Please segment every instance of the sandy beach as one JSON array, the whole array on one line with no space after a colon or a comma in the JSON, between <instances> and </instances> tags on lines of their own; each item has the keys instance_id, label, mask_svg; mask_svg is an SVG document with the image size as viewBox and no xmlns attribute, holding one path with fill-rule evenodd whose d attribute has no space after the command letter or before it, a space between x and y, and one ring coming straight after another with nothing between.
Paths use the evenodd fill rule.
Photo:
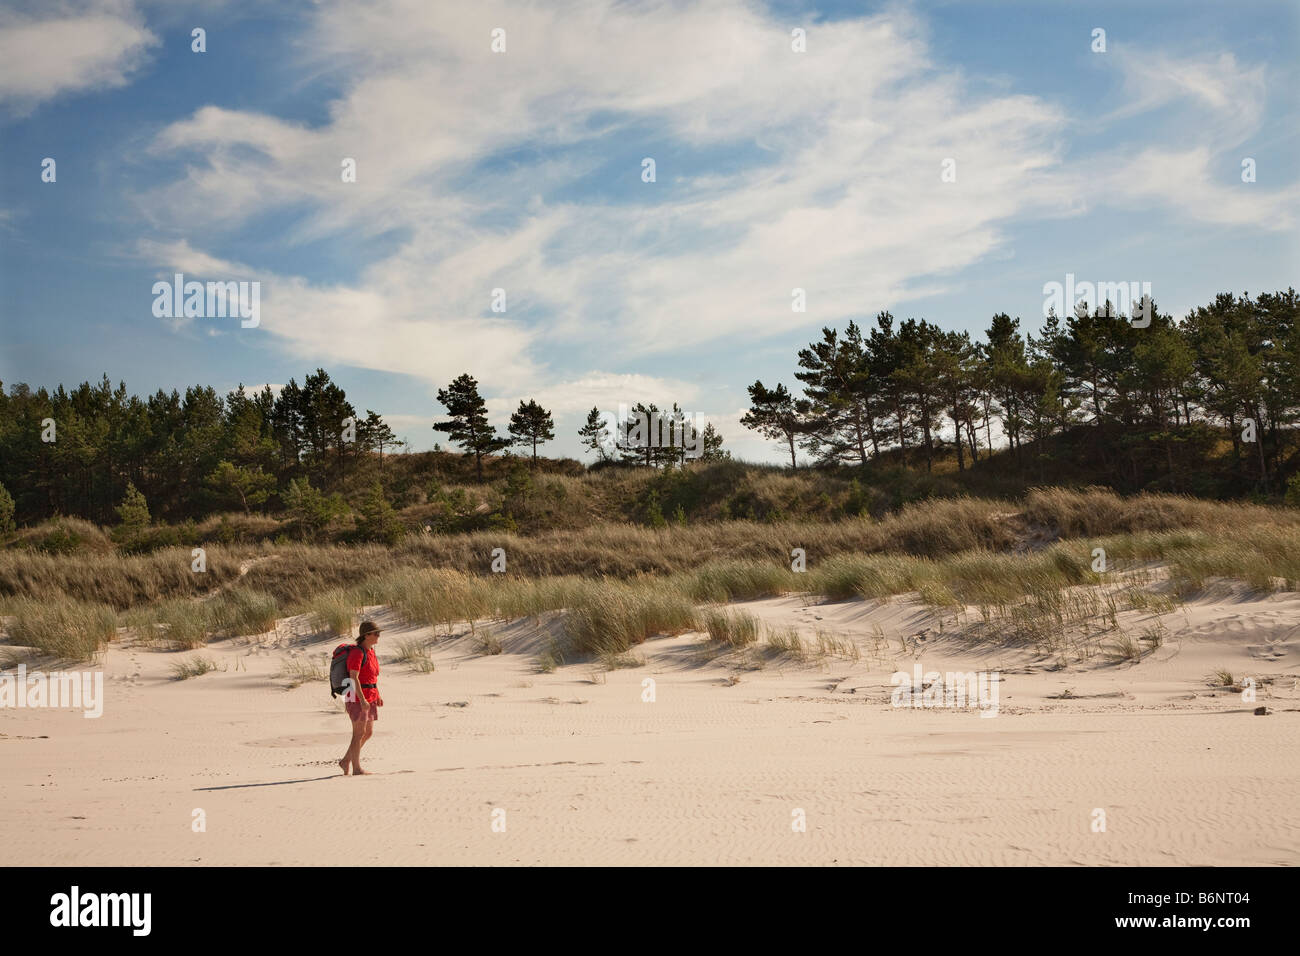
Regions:
<instances>
[{"instance_id":1,"label":"sandy beach","mask_svg":"<svg viewBox=\"0 0 1300 956\"><path fill-rule=\"evenodd\" d=\"M174 679L172 664L195 655L116 643L104 655L104 715L88 720L76 709L14 709L3 712L0 862L71 865L751 864L756 865L1296 865L1300 853L1300 594L1254 598L1225 586L1162 616L1166 639L1136 664L1104 653L1064 666L1031 650L975 644L953 636L952 618L906 599L825 603L791 596L739 604L771 626L794 625L813 645L818 631L846 644L800 661L750 650L722 653L697 633L652 639L633 651L643 665L607 671L596 663L573 663L539 674L534 657L561 622L560 616L437 630L431 674L390 660L396 640L435 632L401 625L385 608L368 609L386 630L379 647L385 708L364 757L368 778L344 778L335 763L346 747L348 721L322 679L293 687L279 675L293 658L325 656L339 640L310 635L305 618L283 619L272 633L213 644L201 651L218 669L190 680ZM997 672L998 710L892 707L891 673L924 670ZM1211 679L1223 670L1258 681L1255 702ZM484 654L477 636L487 626L500 639L502 654ZM1139 626L1146 612L1129 611L1123 623Z\"/></svg>"}]
</instances>

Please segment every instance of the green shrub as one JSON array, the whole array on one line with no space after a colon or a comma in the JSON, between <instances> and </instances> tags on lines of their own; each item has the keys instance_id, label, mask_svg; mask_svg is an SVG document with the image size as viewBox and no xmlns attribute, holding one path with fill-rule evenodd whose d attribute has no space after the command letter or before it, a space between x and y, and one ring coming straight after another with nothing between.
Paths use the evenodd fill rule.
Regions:
<instances>
[{"instance_id":1,"label":"green shrub","mask_svg":"<svg viewBox=\"0 0 1300 956\"><path fill-rule=\"evenodd\" d=\"M376 481L372 485L361 507L357 523L358 536L363 540L379 542L389 545L396 545L405 535L407 529L382 491L382 486Z\"/></svg>"}]
</instances>

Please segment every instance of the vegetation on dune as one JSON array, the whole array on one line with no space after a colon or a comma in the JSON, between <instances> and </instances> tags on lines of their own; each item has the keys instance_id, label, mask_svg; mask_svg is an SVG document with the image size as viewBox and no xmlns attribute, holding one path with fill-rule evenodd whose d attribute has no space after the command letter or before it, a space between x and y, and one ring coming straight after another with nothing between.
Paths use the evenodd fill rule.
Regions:
<instances>
[{"instance_id":1,"label":"vegetation on dune","mask_svg":"<svg viewBox=\"0 0 1300 956\"><path fill-rule=\"evenodd\" d=\"M1300 417L1300 300L1293 289L1254 297L1224 294L1180 321L1161 313L1150 298L1124 305L1079 303L1068 316L1050 310L1038 335L1020 333L1020 319L995 314L981 344L965 332L948 332L925 320L898 321L887 311L878 314L873 328L823 329L822 338L799 351L796 375L804 395L757 381L749 388L752 405L742 422L788 449L792 468L800 446L821 462L867 466L892 448L933 471L937 449L951 448L958 472L988 470L995 421L1007 445L1001 472L1043 483L1059 479L1062 460L1084 468L1090 479L1125 491L1154 490L1219 496L1254 492L1277 498L1297 463L1287 461L1297 444L1292 429ZM1221 467L1206 466L1222 440L1231 444Z\"/></svg>"},{"instance_id":2,"label":"vegetation on dune","mask_svg":"<svg viewBox=\"0 0 1300 956\"><path fill-rule=\"evenodd\" d=\"M196 656L191 658L180 660L172 664L172 672L174 680L185 680L195 678L218 669L218 665L212 658L204 656Z\"/></svg>"},{"instance_id":3,"label":"vegetation on dune","mask_svg":"<svg viewBox=\"0 0 1300 956\"><path fill-rule=\"evenodd\" d=\"M568 607L565 620L566 632L573 650L579 653L621 653L655 635L680 633L696 629L696 606L688 596L654 581L644 581L635 585L611 582L599 582L585 588L574 603Z\"/></svg>"},{"instance_id":4,"label":"vegetation on dune","mask_svg":"<svg viewBox=\"0 0 1300 956\"><path fill-rule=\"evenodd\" d=\"M349 633L363 606L388 605L406 622L447 629L484 620L540 619L550 612L563 612L564 646L550 651L553 662L570 653L614 658L653 636L699 630L734 648L755 642L757 632L743 618L722 608L726 602L800 592L832 599L887 599L909 592L931 606L976 616L972 634L1059 651L1073 631L1115 621L1119 612L1136 608L1159 615L1216 579L1236 580L1262 593L1300 587L1300 515L1257 506L1223 505L1206 509L1199 504L1184 512L1141 506L1114 514L1114 524L1138 523L1142 514L1159 529L1061 539L1028 552L964 545L978 530L936 541L916 530L895 540L925 543L930 553L913 555L878 538L876 551L847 550L809 561L806 572L793 570L785 552L742 558L692 559L661 574L635 573L625 578L568 574L529 576L454 569L356 563L354 551L337 557L352 581L294 599L289 608L309 612L321 630ZM130 609L121 620L141 639L169 647L196 648L215 638L257 634L270 629L281 609L274 597L243 583L252 571L234 587L205 599L175 597ZM3 607L10 641L69 659L87 659L114 636L118 618L112 608L62 596L52 599L10 598ZM296 557L321 577L325 556L308 549ZM499 653L500 642L488 632L479 636L484 653ZM403 659L420 669L422 655L409 648ZM1095 570L1098 548L1105 554L1104 571ZM1169 527L1179 514L1190 526ZM879 524L862 524L878 534Z\"/></svg>"},{"instance_id":5,"label":"vegetation on dune","mask_svg":"<svg viewBox=\"0 0 1300 956\"><path fill-rule=\"evenodd\" d=\"M432 673L436 670L427 642L414 638L404 638L397 641L395 647L395 659L397 663L409 665L415 672L426 673Z\"/></svg>"},{"instance_id":6,"label":"vegetation on dune","mask_svg":"<svg viewBox=\"0 0 1300 956\"><path fill-rule=\"evenodd\" d=\"M112 608L102 604L67 598L53 601L43 601L22 598L6 602L2 610L6 619L4 627L11 644L30 647L61 661L74 662L92 661L97 658L102 647L116 636L117 616Z\"/></svg>"},{"instance_id":7,"label":"vegetation on dune","mask_svg":"<svg viewBox=\"0 0 1300 956\"><path fill-rule=\"evenodd\" d=\"M742 611L729 611L725 609L709 609L701 615L700 624L701 628L711 640L718 641L733 647L743 647L756 643L759 637L760 629L759 621L752 615Z\"/></svg>"},{"instance_id":8,"label":"vegetation on dune","mask_svg":"<svg viewBox=\"0 0 1300 956\"><path fill-rule=\"evenodd\" d=\"M134 608L127 612L124 622L138 639L145 643L174 648L195 649L212 640L235 637L260 635L274 629L281 608L271 595L251 589L239 589L220 593L205 600L170 598L151 605Z\"/></svg>"},{"instance_id":9,"label":"vegetation on dune","mask_svg":"<svg viewBox=\"0 0 1300 956\"><path fill-rule=\"evenodd\" d=\"M912 502L955 496L1017 497L1034 485L1100 485L1128 494L1147 492L1300 502L1300 300L1291 290L1252 297L1223 294L1178 322L1154 306L1138 325L1109 304L1047 319L1037 335L1021 333L1019 319L994 315L983 340L880 312L872 328L829 329L796 356L801 393L755 381L743 422L790 454L791 470L731 462L712 426L700 430L676 403L636 402L632 408L700 441L698 460L678 446L637 443L633 418L618 425L594 408L578 434L599 460L588 470L577 461L543 459L538 450L556 435L551 413L533 400L521 401L503 432L489 421L477 380L466 372L437 393L447 413L429 420L461 450L408 454L378 413L361 414L322 368L280 389L219 395L208 386L138 397L107 381L51 391L18 383L0 391L0 536L14 545L58 553L105 545L79 518L114 526L108 544L125 551L288 540L394 544L405 535L579 529L614 520L660 526L728 520L833 520L884 516ZM799 450L813 457L815 469L797 470ZM63 514L60 525L30 529Z\"/></svg>"},{"instance_id":10,"label":"vegetation on dune","mask_svg":"<svg viewBox=\"0 0 1300 956\"><path fill-rule=\"evenodd\" d=\"M1221 577L1260 591L1298 587L1300 563L1300 301L1292 290L1255 297L1224 295L1178 322L1151 306L1149 325L1136 325L1107 306L1048 319L1038 335L1021 335L1018 320L995 315L983 341L882 312L871 329L827 330L796 357L802 393L755 381L743 422L790 454L789 469L734 461L711 426L700 433L702 457L633 442L631 421L614 428L593 408L579 434L599 460L591 467L538 454L556 432L549 410L522 400L503 433L489 421L477 381L466 372L437 394L447 413L431 423L460 449L409 454L377 413L360 414L323 369L279 390L220 395L203 387L139 398L105 381L72 389L0 388L0 610L8 642L68 660L92 659L121 623L144 643L195 649L216 638L264 634L284 613L305 613L316 632L349 636L365 607L384 603L409 622L453 630L459 623L564 613L563 640L538 657L553 666L571 652L627 661L629 648L655 635L698 629L743 652L761 630L720 608L728 602L798 591L836 598L887 598L904 592L960 615L974 609L989 633L1051 649L1089 620L1140 607L1157 614ZM641 402L632 411L693 429L678 404ZM775 633L768 642L795 656L829 644ZM1115 651L1136 660L1161 638L1154 633ZM475 635L487 654L502 649L494 633ZM1141 577L1159 563L1165 576L1153 589ZM491 573L497 548L507 556L507 573ZM420 649L408 647L404 659L422 668Z\"/></svg>"},{"instance_id":11,"label":"vegetation on dune","mask_svg":"<svg viewBox=\"0 0 1300 956\"><path fill-rule=\"evenodd\" d=\"M935 605L1007 605L1030 593L1097 581L1091 551L1102 546L1112 567L1166 564L1177 595L1193 594L1214 577L1239 578L1260 591L1295 586L1300 576L1300 510L1152 495L1125 498L1105 490L1038 489L1019 502L955 499L912 506L881 520L770 523L735 521L658 530L621 523L525 536L494 532L412 538L392 547L291 544L207 549L207 573L192 572L190 551L170 548L144 555L99 550L73 554L0 550L0 596L24 600L22 619L32 619L34 605L69 608L53 627L68 638L10 639L35 646L91 647L83 621L86 604L116 609L139 638L165 646L198 647L217 637L264 633L282 613L308 612L318 632L350 635L365 605L389 604L411 622L444 626L489 616L510 619L575 607L573 633L584 648L624 650L678 612L647 610L640 625L629 595L657 588L692 603L720 603L801 590L834 598L879 597L914 591ZM594 606L614 592L630 601L626 613L607 626ZM493 548L505 548L510 572L501 576L488 571ZM793 548L806 551L807 573L791 571Z\"/></svg>"}]
</instances>

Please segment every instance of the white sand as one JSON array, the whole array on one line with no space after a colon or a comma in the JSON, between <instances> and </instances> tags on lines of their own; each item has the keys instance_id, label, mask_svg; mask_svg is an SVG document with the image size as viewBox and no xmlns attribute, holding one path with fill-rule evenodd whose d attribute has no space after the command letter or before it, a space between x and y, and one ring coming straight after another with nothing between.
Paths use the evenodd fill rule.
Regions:
<instances>
[{"instance_id":1,"label":"white sand","mask_svg":"<svg viewBox=\"0 0 1300 956\"><path fill-rule=\"evenodd\" d=\"M203 651L226 669L185 681L171 680L170 667L182 655L123 644L105 655L105 713L96 721L71 710L3 710L0 863L10 864L1170 864L1300 864L1300 594L1251 601L1227 589L1165 615L1166 643L1139 663L1115 664L1102 655L1059 671L1029 650L971 649L937 635L905 654L898 639L938 624L932 614L908 601L822 604L787 598L743 604L770 624L797 623L808 639L819 626L854 640L862 658L771 662L758 671L706 652L698 634L652 640L636 650L646 665L604 673L590 663L535 674L533 660L547 633L527 621L495 626L506 653L482 657L471 638L441 638L433 649L438 672L424 675L390 661L397 639L429 632L402 628L380 609L383 714L364 757L370 777L343 778L335 763L346 747L348 722L322 681L290 689L273 677L291 654L324 657L337 641L305 640L295 620L256 640L222 642ZM920 660L926 670L1000 670L999 715L890 707L890 674ZM1256 717L1240 693L1210 689L1206 677L1220 668L1262 679L1258 701L1273 713ZM1121 621L1135 636L1147 615L1130 612ZM655 680L656 702L642 702L642 680ZM1106 811L1106 832L1092 832L1095 808ZM206 833L191 829L196 807L206 814ZM493 810L505 810L505 832L493 832ZM791 829L795 809L805 812L806 833Z\"/></svg>"}]
</instances>

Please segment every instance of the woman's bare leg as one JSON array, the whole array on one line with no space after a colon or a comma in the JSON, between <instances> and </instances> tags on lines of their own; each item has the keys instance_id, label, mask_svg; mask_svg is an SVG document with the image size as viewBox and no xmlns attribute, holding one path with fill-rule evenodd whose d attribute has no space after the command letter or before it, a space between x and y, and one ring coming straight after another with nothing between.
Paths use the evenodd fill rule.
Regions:
<instances>
[{"instance_id":1,"label":"woman's bare leg","mask_svg":"<svg viewBox=\"0 0 1300 956\"><path fill-rule=\"evenodd\" d=\"M352 721L352 737L347 753L339 762L344 774L348 775L348 767L351 766L353 774L363 773L359 765L359 759L361 746L365 739L370 736L370 727L372 722L368 719L361 719Z\"/></svg>"},{"instance_id":2,"label":"woman's bare leg","mask_svg":"<svg viewBox=\"0 0 1300 956\"><path fill-rule=\"evenodd\" d=\"M355 745L355 752L352 763L352 775L368 774L368 771L363 770L360 765L360 757L361 749L373 734L373 721L368 718L362 721L358 721L358 724L364 725L362 732Z\"/></svg>"}]
</instances>

